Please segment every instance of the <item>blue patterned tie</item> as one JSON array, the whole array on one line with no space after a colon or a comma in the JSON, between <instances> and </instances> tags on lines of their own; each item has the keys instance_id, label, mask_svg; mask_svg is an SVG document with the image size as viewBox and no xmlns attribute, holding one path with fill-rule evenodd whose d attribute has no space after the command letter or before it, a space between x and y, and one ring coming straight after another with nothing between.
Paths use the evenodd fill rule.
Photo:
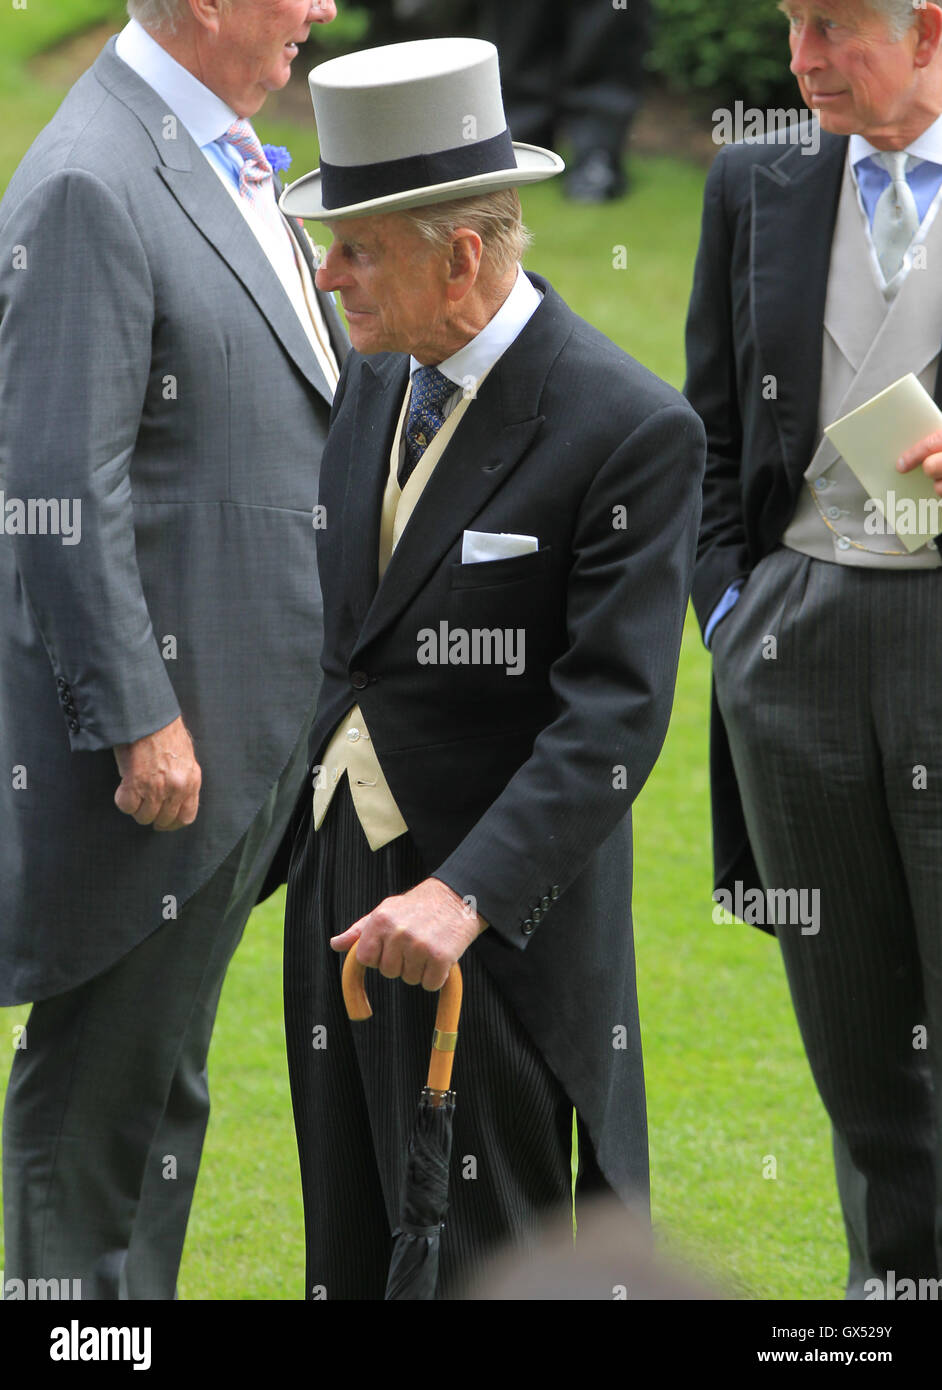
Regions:
<instances>
[{"instance_id":1,"label":"blue patterned tie","mask_svg":"<svg viewBox=\"0 0 942 1390\"><path fill-rule=\"evenodd\" d=\"M459 388L434 367L421 367L412 374L412 389L406 426L404 458L398 474L400 487L404 487L409 477L445 420L441 410L448 398Z\"/></svg>"}]
</instances>

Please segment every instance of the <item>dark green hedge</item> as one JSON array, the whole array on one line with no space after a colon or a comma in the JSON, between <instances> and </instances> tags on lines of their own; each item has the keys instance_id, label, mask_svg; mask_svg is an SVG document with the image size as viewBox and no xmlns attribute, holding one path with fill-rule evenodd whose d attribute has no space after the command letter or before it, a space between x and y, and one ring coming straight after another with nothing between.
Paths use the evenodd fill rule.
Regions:
<instances>
[{"instance_id":1,"label":"dark green hedge","mask_svg":"<svg viewBox=\"0 0 942 1390\"><path fill-rule=\"evenodd\" d=\"M701 92L705 104L716 98L729 104L738 99L749 105L802 107L800 94L789 68L787 22L772 0L653 0L655 21L653 41L647 65L670 85L694 98Z\"/></svg>"}]
</instances>

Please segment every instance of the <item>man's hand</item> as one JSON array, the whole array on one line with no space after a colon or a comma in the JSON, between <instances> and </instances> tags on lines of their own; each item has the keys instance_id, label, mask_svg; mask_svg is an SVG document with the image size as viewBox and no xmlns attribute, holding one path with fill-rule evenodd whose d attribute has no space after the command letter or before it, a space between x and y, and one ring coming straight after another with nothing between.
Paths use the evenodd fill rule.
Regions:
<instances>
[{"instance_id":1,"label":"man's hand","mask_svg":"<svg viewBox=\"0 0 942 1390\"><path fill-rule=\"evenodd\" d=\"M942 428L927 436L902 454L897 464L898 471L907 472L921 464L926 474L933 482L936 494L942 497Z\"/></svg>"},{"instance_id":2,"label":"man's hand","mask_svg":"<svg viewBox=\"0 0 942 1390\"><path fill-rule=\"evenodd\" d=\"M202 772L195 757L192 741L180 716L166 727L129 744L115 746L114 753L122 780L114 796L116 807L142 825L152 825L156 830L171 831L191 824L197 816Z\"/></svg>"},{"instance_id":3,"label":"man's hand","mask_svg":"<svg viewBox=\"0 0 942 1390\"><path fill-rule=\"evenodd\" d=\"M357 959L365 966L376 968L387 978L402 978L405 983L436 992L442 987L452 966L489 923L440 879L428 878L403 895L386 898L372 911L329 942L334 951L346 952L358 941Z\"/></svg>"}]
</instances>

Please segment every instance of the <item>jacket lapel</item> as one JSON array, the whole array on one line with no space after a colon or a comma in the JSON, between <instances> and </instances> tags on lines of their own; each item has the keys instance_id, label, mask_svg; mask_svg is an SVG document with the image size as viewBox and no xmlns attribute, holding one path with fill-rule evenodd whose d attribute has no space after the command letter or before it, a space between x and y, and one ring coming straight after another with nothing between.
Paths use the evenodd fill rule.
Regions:
<instances>
[{"instance_id":1,"label":"jacket lapel","mask_svg":"<svg viewBox=\"0 0 942 1390\"><path fill-rule=\"evenodd\" d=\"M348 335L336 306L334 295L318 290L315 283L317 297L330 339L331 345L340 368L351 349ZM286 215L286 222L307 264L313 282L315 278L318 264L314 251L314 245L303 224L294 218ZM280 182L276 179L276 194L280 196L281 188Z\"/></svg>"},{"instance_id":2,"label":"jacket lapel","mask_svg":"<svg viewBox=\"0 0 942 1390\"><path fill-rule=\"evenodd\" d=\"M796 488L814 449L821 379L822 335L832 237L836 219L847 139L822 133L820 150L811 156L794 144L774 164L753 166L750 282L754 323L763 374L775 377L770 405L776 417L786 469Z\"/></svg>"},{"instance_id":3,"label":"jacket lapel","mask_svg":"<svg viewBox=\"0 0 942 1390\"><path fill-rule=\"evenodd\" d=\"M357 646L362 648L391 624L420 590L471 521L517 467L543 423L539 403L547 373L572 330L573 316L545 280L530 276L545 297L525 328L492 368L430 478L399 541L367 614ZM397 388L379 416L384 427L376 430L376 443L384 442L382 476L385 480L394 428L406 383L407 368L404 363L396 377ZM357 427L362 441L375 405L365 400L361 389ZM372 503L376 514L374 556L378 548L378 503ZM362 505L349 498L350 506Z\"/></svg>"},{"instance_id":4,"label":"jacket lapel","mask_svg":"<svg viewBox=\"0 0 942 1390\"><path fill-rule=\"evenodd\" d=\"M408 377L408 359L399 355L389 355L376 359L364 358L355 410L343 436L337 424L332 428L327 451L339 450L341 458L350 461L346 467L342 512L343 519L341 575L356 629L362 628L377 592L380 531L382 500L388 475L389 455Z\"/></svg>"},{"instance_id":5,"label":"jacket lapel","mask_svg":"<svg viewBox=\"0 0 942 1390\"><path fill-rule=\"evenodd\" d=\"M101 53L95 65L96 78L132 111L148 132L160 161L159 175L190 220L240 280L304 377L330 403L331 393L295 311L256 238L202 154L180 121L168 127L167 120L172 114L158 95L115 55L112 41Z\"/></svg>"}]
</instances>

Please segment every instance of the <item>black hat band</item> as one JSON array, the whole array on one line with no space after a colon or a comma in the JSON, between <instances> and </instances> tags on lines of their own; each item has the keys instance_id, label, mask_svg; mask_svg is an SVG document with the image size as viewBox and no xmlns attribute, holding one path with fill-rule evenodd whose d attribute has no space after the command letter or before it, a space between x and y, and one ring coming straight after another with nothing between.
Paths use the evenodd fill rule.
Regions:
<instances>
[{"instance_id":1,"label":"black hat band","mask_svg":"<svg viewBox=\"0 0 942 1390\"><path fill-rule=\"evenodd\" d=\"M509 130L505 128L498 136L433 153L350 167L333 165L322 159L320 165L322 205L325 211L402 193L515 168L516 161Z\"/></svg>"}]
</instances>

